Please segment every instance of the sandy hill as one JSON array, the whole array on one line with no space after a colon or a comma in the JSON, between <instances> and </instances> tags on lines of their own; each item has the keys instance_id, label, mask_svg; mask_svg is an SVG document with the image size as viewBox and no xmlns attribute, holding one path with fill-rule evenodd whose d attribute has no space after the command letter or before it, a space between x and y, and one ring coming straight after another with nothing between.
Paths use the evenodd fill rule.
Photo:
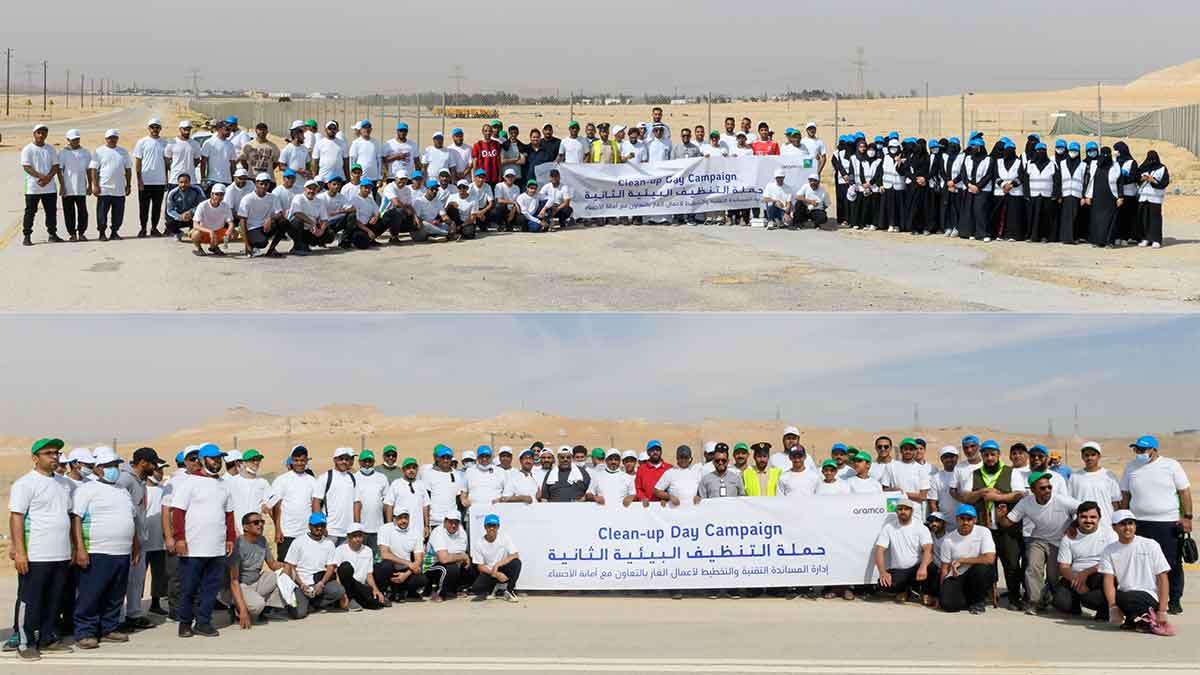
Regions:
<instances>
[{"instance_id":1,"label":"sandy hill","mask_svg":"<svg viewBox=\"0 0 1200 675\"><path fill-rule=\"evenodd\" d=\"M1200 90L1200 59L1195 59L1184 63L1171 66L1149 73L1129 83L1124 89L1131 91L1151 89L1158 87L1169 87L1190 88L1194 92Z\"/></svg>"}]
</instances>

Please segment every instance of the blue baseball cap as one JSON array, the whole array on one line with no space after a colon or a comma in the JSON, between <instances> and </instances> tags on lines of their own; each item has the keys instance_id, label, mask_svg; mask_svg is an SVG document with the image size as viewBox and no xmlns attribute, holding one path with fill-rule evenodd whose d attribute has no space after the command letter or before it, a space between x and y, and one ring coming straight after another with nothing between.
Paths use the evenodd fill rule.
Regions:
<instances>
[{"instance_id":1,"label":"blue baseball cap","mask_svg":"<svg viewBox=\"0 0 1200 675\"><path fill-rule=\"evenodd\" d=\"M216 444L210 443L206 443L201 445L198 450L200 458L214 458L226 456L226 453L222 452Z\"/></svg>"},{"instance_id":2,"label":"blue baseball cap","mask_svg":"<svg viewBox=\"0 0 1200 675\"><path fill-rule=\"evenodd\" d=\"M951 137L947 140L949 144L961 145L961 140L957 137Z\"/></svg>"},{"instance_id":3,"label":"blue baseball cap","mask_svg":"<svg viewBox=\"0 0 1200 675\"><path fill-rule=\"evenodd\" d=\"M447 446L439 444L435 449L435 457L439 458L444 457L453 457L453 453L452 449Z\"/></svg>"},{"instance_id":4,"label":"blue baseball cap","mask_svg":"<svg viewBox=\"0 0 1200 675\"><path fill-rule=\"evenodd\" d=\"M462 128L456 127L454 129L453 127L451 134L454 135L459 135L463 134L463 132Z\"/></svg>"},{"instance_id":5,"label":"blue baseball cap","mask_svg":"<svg viewBox=\"0 0 1200 675\"><path fill-rule=\"evenodd\" d=\"M230 116L226 117L225 122L228 124L238 124L238 118L235 116Z\"/></svg>"},{"instance_id":6,"label":"blue baseball cap","mask_svg":"<svg viewBox=\"0 0 1200 675\"><path fill-rule=\"evenodd\" d=\"M285 170L282 174L283 177L294 177L298 174L292 169L290 168Z\"/></svg>"},{"instance_id":7,"label":"blue baseball cap","mask_svg":"<svg viewBox=\"0 0 1200 675\"><path fill-rule=\"evenodd\" d=\"M489 456L493 455L493 451L491 447L487 445L480 445L476 451L476 455L479 456L487 455Z\"/></svg>"},{"instance_id":8,"label":"blue baseball cap","mask_svg":"<svg viewBox=\"0 0 1200 675\"><path fill-rule=\"evenodd\" d=\"M419 170L414 170L411 175L411 179L415 179L423 177L423 173Z\"/></svg>"},{"instance_id":9,"label":"blue baseball cap","mask_svg":"<svg viewBox=\"0 0 1200 675\"><path fill-rule=\"evenodd\" d=\"M907 137L902 140L902 143L914 143L916 142L916 138L914 137Z\"/></svg>"},{"instance_id":10,"label":"blue baseball cap","mask_svg":"<svg viewBox=\"0 0 1200 675\"><path fill-rule=\"evenodd\" d=\"M370 179L364 177L359 180L358 185L361 186L373 186L374 182Z\"/></svg>"},{"instance_id":11,"label":"blue baseball cap","mask_svg":"<svg viewBox=\"0 0 1200 675\"><path fill-rule=\"evenodd\" d=\"M308 524L311 526L316 525L323 525L327 524L327 518L325 513L320 512L316 512L311 514L308 520Z\"/></svg>"},{"instance_id":12,"label":"blue baseball cap","mask_svg":"<svg viewBox=\"0 0 1200 675\"><path fill-rule=\"evenodd\" d=\"M1000 447L998 443L995 440L989 439L983 442L980 446L980 450L987 449L993 449L999 451Z\"/></svg>"},{"instance_id":13,"label":"blue baseball cap","mask_svg":"<svg viewBox=\"0 0 1200 675\"><path fill-rule=\"evenodd\" d=\"M184 461L185 455L184 451L180 451L175 457L175 461L176 465L182 465Z\"/></svg>"},{"instance_id":14,"label":"blue baseball cap","mask_svg":"<svg viewBox=\"0 0 1200 675\"><path fill-rule=\"evenodd\" d=\"M1005 141L1002 146L1006 149L1015 149L1016 145L1011 141Z\"/></svg>"},{"instance_id":15,"label":"blue baseball cap","mask_svg":"<svg viewBox=\"0 0 1200 675\"><path fill-rule=\"evenodd\" d=\"M1048 149L1045 143L1039 142L1035 144L1034 149L1037 150L1044 150Z\"/></svg>"},{"instance_id":16,"label":"blue baseball cap","mask_svg":"<svg viewBox=\"0 0 1200 675\"><path fill-rule=\"evenodd\" d=\"M979 440L977 436L973 435L967 435L962 438L961 443L963 445L970 443L979 444Z\"/></svg>"},{"instance_id":17,"label":"blue baseball cap","mask_svg":"<svg viewBox=\"0 0 1200 675\"><path fill-rule=\"evenodd\" d=\"M372 125L370 121L366 119L365 119L360 122L360 128L363 127L372 127Z\"/></svg>"},{"instance_id":18,"label":"blue baseball cap","mask_svg":"<svg viewBox=\"0 0 1200 675\"><path fill-rule=\"evenodd\" d=\"M980 138L975 138L969 142L968 146L973 147L985 147L985 142Z\"/></svg>"},{"instance_id":19,"label":"blue baseball cap","mask_svg":"<svg viewBox=\"0 0 1200 675\"><path fill-rule=\"evenodd\" d=\"M1010 138L1006 136L1003 136L999 139L1002 144L1007 144L1012 142Z\"/></svg>"},{"instance_id":20,"label":"blue baseball cap","mask_svg":"<svg viewBox=\"0 0 1200 675\"><path fill-rule=\"evenodd\" d=\"M930 140L928 143L928 148L931 149L936 149L940 148L940 146L937 140Z\"/></svg>"},{"instance_id":21,"label":"blue baseball cap","mask_svg":"<svg viewBox=\"0 0 1200 675\"><path fill-rule=\"evenodd\" d=\"M1035 451L1044 454L1049 455L1048 449L1043 445L1039 444L1035 444L1030 448L1028 452L1032 455Z\"/></svg>"},{"instance_id":22,"label":"blue baseball cap","mask_svg":"<svg viewBox=\"0 0 1200 675\"><path fill-rule=\"evenodd\" d=\"M899 133L896 131L892 131L888 133L887 138L890 139L899 139Z\"/></svg>"},{"instance_id":23,"label":"blue baseball cap","mask_svg":"<svg viewBox=\"0 0 1200 675\"><path fill-rule=\"evenodd\" d=\"M1060 138L1055 141L1055 148L1067 148L1067 142L1063 139Z\"/></svg>"},{"instance_id":24,"label":"blue baseball cap","mask_svg":"<svg viewBox=\"0 0 1200 675\"><path fill-rule=\"evenodd\" d=\"M487 172L482 169L476 169L473 173L474 176L485 176Z\"/></svg>"},{"instance_id":25,"label":"blue baseball cap","mask_svg":"<svg viewBox=\"0 0 1200 675\"><path fill-rule=\"evenodd\" d=\"M490 525L499 526L500 522L498 515L494 514L489 514L485 516L483 523L485 527Z\"/></svg>"},{"instance_id":26,"label":"blue baseball cap","mask_svg":"<svg viewBox=\"0 0 1200 675\"><path fill-rule=\"evenodd\" d=\"M429 179L426 183L426 187L430 189L439 187L440 183L437 179Z\"/></svg>"},{"instance_id":27,"label":"blue baseball cap","mask_svg":"<svg viewBox=\"0 0 1200 675\"><path fill-rule=\"evenodd\" d=\"M976 139L980 139L984 138L984 133L981 131L972 131L970 138L973 140Z\"/></svg>"},{"instance_id":28,"label":"blue baseball cap","mask_svg":"<svg viewBox=\"0 0 1200 675\"><path fill-rule=\"evenodd\" d=\"M853 135L857 139L864 139L866 138L866 134L862 131L858 131Z\"/></svg>"},{"instance_id":29,"label":"blue baseball cap","mask_svg":"<svg viewBox=\"0 0 1200 675\"><path fill-rule=\"evenodd\" d=\"M1086 145L1086 149L1091 150L1098 149L1099 147L1097 143L1093 141L1089 141Z\"/></svg>"},{"instance_id":30,"label":"blue baseball cap","mask_svg":"<svg viewBox=\"0 0 1200 675\"><path fill-rule=\"evenodd\" d=\"M845 452L849 451L848 450L847 446L843 443L838 442L833 445L831 449L831 453L839 451Z\"/></svg>"},{"instance_id":31,"label":"blue baseball cap","mask_svg":"<svg viewBox=\"0 0 1200 675\"><path fill-rule=\"evenodd\" d=\"M527 448L520 453L519 458L522 458L526 456L536 456L537 453L531 448Z\"/></svg>"},{"instance_id":32,"label":"blue baseball cap","mask_svg":"<svg viewBox=\"0 0 1200 675\"><path fill-rule=\"evenodd\" d=\"M977 518L977 513L975 508L971 505L963 504L958 507L955 513L955 517L964 516L968 516L972 518Z\"/></svg>"},{"instance_id":33,"label":"blue baseball cap","mask_svg":"<svg viewBox=\"0 0 1200 675\"><path fill-rule=\"evenodd\" d=\"M403 122L398 122L396 126L396 131L403 130L408 130L409 127L408 127L407 123Z\"/></svg>"},{"instance_id":34,"label":"blue baseball cap","mask_svg":"<svg viewBox=\"0 0 1200 675\"><path fill-rule=\"evenodd\" d=\"M1138 438L1135 442L1130 445L1131 448L1148 449L1155 449L1159 448L1157 439L1153 436L1149 435L1145 435Z\"/></svg>"},{"instance_id":35,"label":"blue baseball cap","mask_svg":"<svg viewBox=\"0 0 1200 675\"><path fill-rule=\"evenodd\" d=\"M661 449L662 445L660 441L656 440L652 440L647 443L646 448L647 451L653 448L657 448Z\"/></svg>"},{"instance_id":36,"label":"blue baseball cap","mask_svg":"<svg viewBox=\"0 0 1200 675\"><path fill-rule=\"evenodd\" d=\"M1077 142L1072 141L1069 145L1069 150L1076 151L1080 150L1080 144Z\"/></svg>"},{"instance_id":37,"label":"blue baseball cap","mask_svg":"<svg viewBox=\"0 0 1200 675\"><path fill-rule=\"evenodd\" d=\"M881 143L885 140L883 136L876 135L873 140L877 143Z\"/></svg>"},{"instance_id":38,"label":"blue baseball cap","mask_svg":"<svg viewBox=\"0 0 1200 675\"><path fill-rule=\"evenodd\" d=\"M326 183L338 182L343 183L345 182L345 179L339 175L334 175L327 179Z\"/></svg>"},{"instance_id":39,"label":"blue baseball cap","mask_svg":"<svg viewBox=\"0 0 1200 675\"><path fill-rule=\"evenodd\" d=\"M1028 135L1030 139L1041 141L1041 137L1040 134L1036 133L1032 133Z\"/></svg>"}]
</instances>

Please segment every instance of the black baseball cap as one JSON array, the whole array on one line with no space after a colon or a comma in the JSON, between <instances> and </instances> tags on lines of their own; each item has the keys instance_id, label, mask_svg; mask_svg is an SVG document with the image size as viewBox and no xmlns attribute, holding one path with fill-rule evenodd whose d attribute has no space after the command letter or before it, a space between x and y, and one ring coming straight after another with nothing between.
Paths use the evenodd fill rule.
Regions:
<instances>
[{"instance_id":1,"label":"black baseball cap","mask_svg":"<svg viewBox=\"0 0 1200 675\"><path fill-rule=\"evenodd\" d=\"M134 451L132 458L131 463L137 463L143 461L151 462L157 465L161 460L154 449L150 447L141 447Z\"/></svg>"}]
</instances>

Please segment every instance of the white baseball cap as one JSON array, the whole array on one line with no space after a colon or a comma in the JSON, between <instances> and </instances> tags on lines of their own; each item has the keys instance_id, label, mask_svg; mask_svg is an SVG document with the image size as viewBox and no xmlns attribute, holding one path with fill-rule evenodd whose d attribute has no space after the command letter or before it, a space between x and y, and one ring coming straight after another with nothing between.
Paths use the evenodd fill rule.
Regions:
<instances>
[{"instance_id":1,"label":"white baseball cap","mask_svg":"<svg viewBox=\"0 0 1200 675\"><path fill-rule=\"evenodd\" d=\"M88 464L94 464L94 458L90 450L85 447L79 447L72 449L68 455L67 462L68 463L80 462Z\"/></svg>"},{"instance_id":2,"label":"white baseball cap","mask_svg":"<svg viewBox=\"0 0 1200 675\"><path fill-rule=\"evenodd\" d=\"M336 459L340 457L347 456L353 458L355 454L353 449L348 447L340 447L335 450L332 457Z\"/></svg>"},{"instance_id":3,"label":"white baseball cap","mask_svg":"<svg viewBox=\"0 0 1200 675\"><path fill-rule=\"evenodd\" d=\"M1114 524L1118 524L1126 520L1137 520L1131 510L1123 509L1112 512L1111 521Z\"/></svg>"},{"instance_id":4,"label":"white baseball cap","mask_svg":"<svg viewBox=\"0 0 1200 675\"><path fill-rule=\"evenodd\" d=\"M641 461L648 461L649 457L648 452L644 451L642 451L638 456L638 460Z\"/></svg>"},{"instance_id":5,"label":"white baseball cap","mask_svg":"<svg viewBox=\"0 0 1200 675\"><path fill-rule=\"evenodd\" d=\"M570 446L563 445L558 448L558 454L572 454L572 450Z\"/></svg>"},{"instance_id":6,"label":"white baseball cap","mask_svg":"<svg viewBox=\"0 0 1200 675\"><path fill-rule=\"evenodd\" d=\"M248 177L249 175L248 171L244 168L239 168L235 171L234 176L235 178L240 177Z\"/></svg>"},{"instance_id":7,"label":"white baseball cap","mask_svg":"<svg viewBox=\"0 0 1200 675\"><path fill-rule=\"evenodd\" d=\"M68 141L71 140L76 140L81 138L81 135L78 129L71 129L66 132L65 137Z\"/></svg>"},{"instance_id":8,"label":"white baseball cap","mask_svg":"<svg viewBox=\"0 0 1200 675\"><path fill-rule=\"evenodd\" d=\"M624 125L617 125L611 130L614 135L621 132L626 130L628 128Z\"/></svg>"},{"instance_id":9,"label":"white baseball cap","mask_svg":"<svg viewBox=\"0 0 1200 675\"><path fill-rule=\"evenodd\" d=\"M189 129L193 126L189 119L184 119L179 122L179 128L183 129L185 128Z\"/></svg>"},{"instance_id":10,"label":"white baseball cap","mask_svg":"<svg viewBox=\"0 0 1200 675\"><path fill-rule=\"evenodd\" d=\"M790 435L794 435L798 437L800 436L800 431L795 426L789 426L784 429L783 434L785 436Z\"/></svg>"},{"instance_id":11,"label":"white baseball cap","mask_svg":"<svg viewBox=\"0 0 1200 675\"><path fill-rule=\"evenodd\" d=\"M339 127L338 123L334 120L330 120L326 122L325 127L326 129L333 128L337 128Z\"/></svg>"},{"instance_id":12,"label":"white baseball cap","mask_svg":"<svg viewBox=\"0 0 1200 675\"><path fill-rule=\"evenodd\" d=\"M622 460L629 458L637 459L638 455L635 451L631 450L626 450L621 453Z\"/></svg>"},{"instance_id":13,"label":"white baseball cap","mask_svg":"<svg viewBox=\"0 0 1200 675\"><path fill-rule=\"evenodd\" d=\"M289 129L292 130L306 126L305 122L301 120L294 120L291 124Z\"/></svg>"},{"instance_id":14,"label":"white baseball cap","mask_svg":"<svg viewBox=\"0 0 1200 675\"><path fill-rule=\"evenodd\" d=\"M270 182L272 179L270 175L264 172L258 173L255 177L255 182Z\"/></svg>"},{"instance_id":15,"label":"white baseball cap","mask_svg":"<svg viewBox=\"0 0 1200 675\"><path fill-rule=\"evenodd\" d=\"M304 188L313 187L320 188L320 183L314 179L310 179L304 183Z\"/></svg>"},{"instance_id":16,"label":"white baseball cap","mask_svg":"<svg viewBox=\"0 0 1200 675\"><path fill-rule=\"evenodd\" d=\"M606 452L606 457L617 456L619 457L622 454L620 450L616 448L611 448Z\"/></svg>"},{"instance_id":17,"label":"white baseball cap","mask_svg":"<svg viewBox=\"0 0 1200 675\"><path fill-rule=\"evenodd\" d=\"M942 448L940 452L939 456L953 455L958 456L959 450L956 446L948 445Z\"/></svg>"},{"instance_id":18,"label":"white baseball cap","mask_svg":"<svg viewBox=\"0 0 1200 675\"><path fill-rule=\"evenodd\" d=\"M808 121L805 127L806 129L811 128L816 128L817 126L816 122L814 121Z\"/></svg>"},{"instance_id":19,"label":"white baseball cap","mask_svg":"<svg viewBox=\"0 0 1200 675\"><path fill-rule=\"evenodd\" d=\"M511 446L502 446L497 450L497 455L505 454L506 453L510 455L514 454Z\"/></svg>"},{"instance_id":20,"label":"white baseball cap","mask_svg":"<svg viewBox=\"0 0 1200 675\"><path fill-rule=\"evenodd\" d=\"M432 135L433 138L444 138L444 136L443 132L439 131L435 131Z\"/></svg>"},{"instance_id":21,"label":"white baseball cap","mask_svg":"<svg viewBox=\"0 0 1200 675\"><path fill-rule=\"evenodd\" d=\"M364 526L359 522L353 522L347 529L347 534L351 534L357 532L364 532Z\"/></svg>"},{"instance_id":22,"label":"white baseball cap","mask_svg":"<svg viewBox=\"0 0 1200 675\"><path fill-rule=\"evenodd\" d=\"M516 176L517 174L516 170L510 167L505 170L503 174L505 176L510 176L508 175Z\"/></svg>"},{"instance_id":23,"label":"white baseball cap","mask_svg":"<svg viewBox=\"0 0 1200 675\"><path fill-rule=\"evenodd\" d=\"M104 138L120 137L120 134L118 129L113 128L106 130Z\"/></svg>"},{"instance_id":24,"label":"white baseball cap","mask_svg":"<svg viewBox=\"0 0 1200 675\"><path fill-rule=\"evenodd\" d=\"M230 450L226 451L226 455L223 459L226 464L230 464L237 461L242 461L242 453L238 450Z\"/></svg>"},{"instance_id":25,"label":"white baseball cap","mask_svg":"<svg viewBox=\"0 0 1200 675\"><path fill-rule=\"evenodd\" d=\"M101 465L109 464L114 462L121 463L123 461L111 447L103 446L97 448L93 454L93 460L94 464Z\"/></svg>"},{"instance_id":26,"label":"white baseball cap","mask_svg":"<svg viewBox=\"0 0 1200 675\"><path fill-rule=\"evenodd\" d=\"M159 117L154 117L149 119L146 125L147 127L152 126L163 126Z\"/></svg>"},{"instance_id":27,"label":"white baseball cap","mask_svg":"<svg viewBox=\"0 0 1200 675\"><path fill-rule=\"evenodd\" d=\"M35 133L40 130L44 130L49 131L49 127L45 124L40 123L33 126L33 132Z\"/></svg>"},{"instance_id":28,"label":"white baseball cap","mask_svg":"<svg viewBox=\"0 0 1200 675\"><path fill-rule=\"evenodd\" d=\"M781 177L785 177L786 175L785 171L782 169L777 169L774 174L774 177L777 178Z\"/></svg>"},{"instance_id":29,"label":"white baseball cap","mask_svg":"<svg viewBox=\"0 0 1200 675\"><path fill-rule=\"evenodd\" d=\"M1090 441L1084 443L1081 447L1081 451L1083 450L1090 449L1094 450L1097 454L1102 454L1102 450L1100 444L1094 441Z\"/></svg>"},{"instance_id":30,"label":"white baseball cap","mask_svg":"<svg viewBox=\"0 0 1200 675\"><path fill-rule=\"evenodd\" d=\"M717 442L713 441L706 441L704 448L704 454L710 454L714 452L717 444Z\"/></svg>"},{"instance_id":31,"label":"white baseball cap","mask_svg":"<svg viewBox=\"0 0 1200 675\"><path fill-rule=\"evenodd\" d=\"M225 186L221 183L217 183L211 188L211 192L218 194L223 194L226 190Z\"/></svg>"},{"instance_id":32,"label":"white baseball cap","mask_svg":"<svg viewBox=\"0 0 1200 675\"><path fill-rule=\"evenodd\" d=\"M895 507L906 506L911 509L916 510L916 502L908 498L902 498L896 501Z\"/></svg>"},{"instance_id":33,"label":"white baseball cap","mask_svg":"<svg viewBox=\"0 0 1200 675\"><path fill-rule=\"evenodd\" d=\"M476 460L476 455L475 451L471 450L465 450L461 456L461 461L472 460Z\"/></svg>"},{"instance_id":34,"label":"white baseball cap","mask_svg":"<svg viewBox=\"0 0 1200 675\"><path fill-rule=\"evenodd\" d=\"M361 129L362 125L361 121L357 121L352 125L352 129L357 130Z\"/></svg>"}]
</instances>

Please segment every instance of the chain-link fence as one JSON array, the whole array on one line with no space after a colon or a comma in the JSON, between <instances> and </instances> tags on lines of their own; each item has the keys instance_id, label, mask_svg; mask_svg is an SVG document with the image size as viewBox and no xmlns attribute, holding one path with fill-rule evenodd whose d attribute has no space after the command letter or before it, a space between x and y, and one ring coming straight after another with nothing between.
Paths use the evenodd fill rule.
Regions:
<instances>
[{"instance_id":1,"label":"chain-link fence","mask_svg":"<svg viewBox=\"0 0 1200 675\"><path fill-rule=\"evenodd\" d=\"M1053 135L1085 135L1164 140L1200 156L1200 105L1189 105L1143 113L1124 113L1106 114L1098 120L1095 116L1073 111L1061 112L1053 128Z\"/></svg>"}]
</instances>

